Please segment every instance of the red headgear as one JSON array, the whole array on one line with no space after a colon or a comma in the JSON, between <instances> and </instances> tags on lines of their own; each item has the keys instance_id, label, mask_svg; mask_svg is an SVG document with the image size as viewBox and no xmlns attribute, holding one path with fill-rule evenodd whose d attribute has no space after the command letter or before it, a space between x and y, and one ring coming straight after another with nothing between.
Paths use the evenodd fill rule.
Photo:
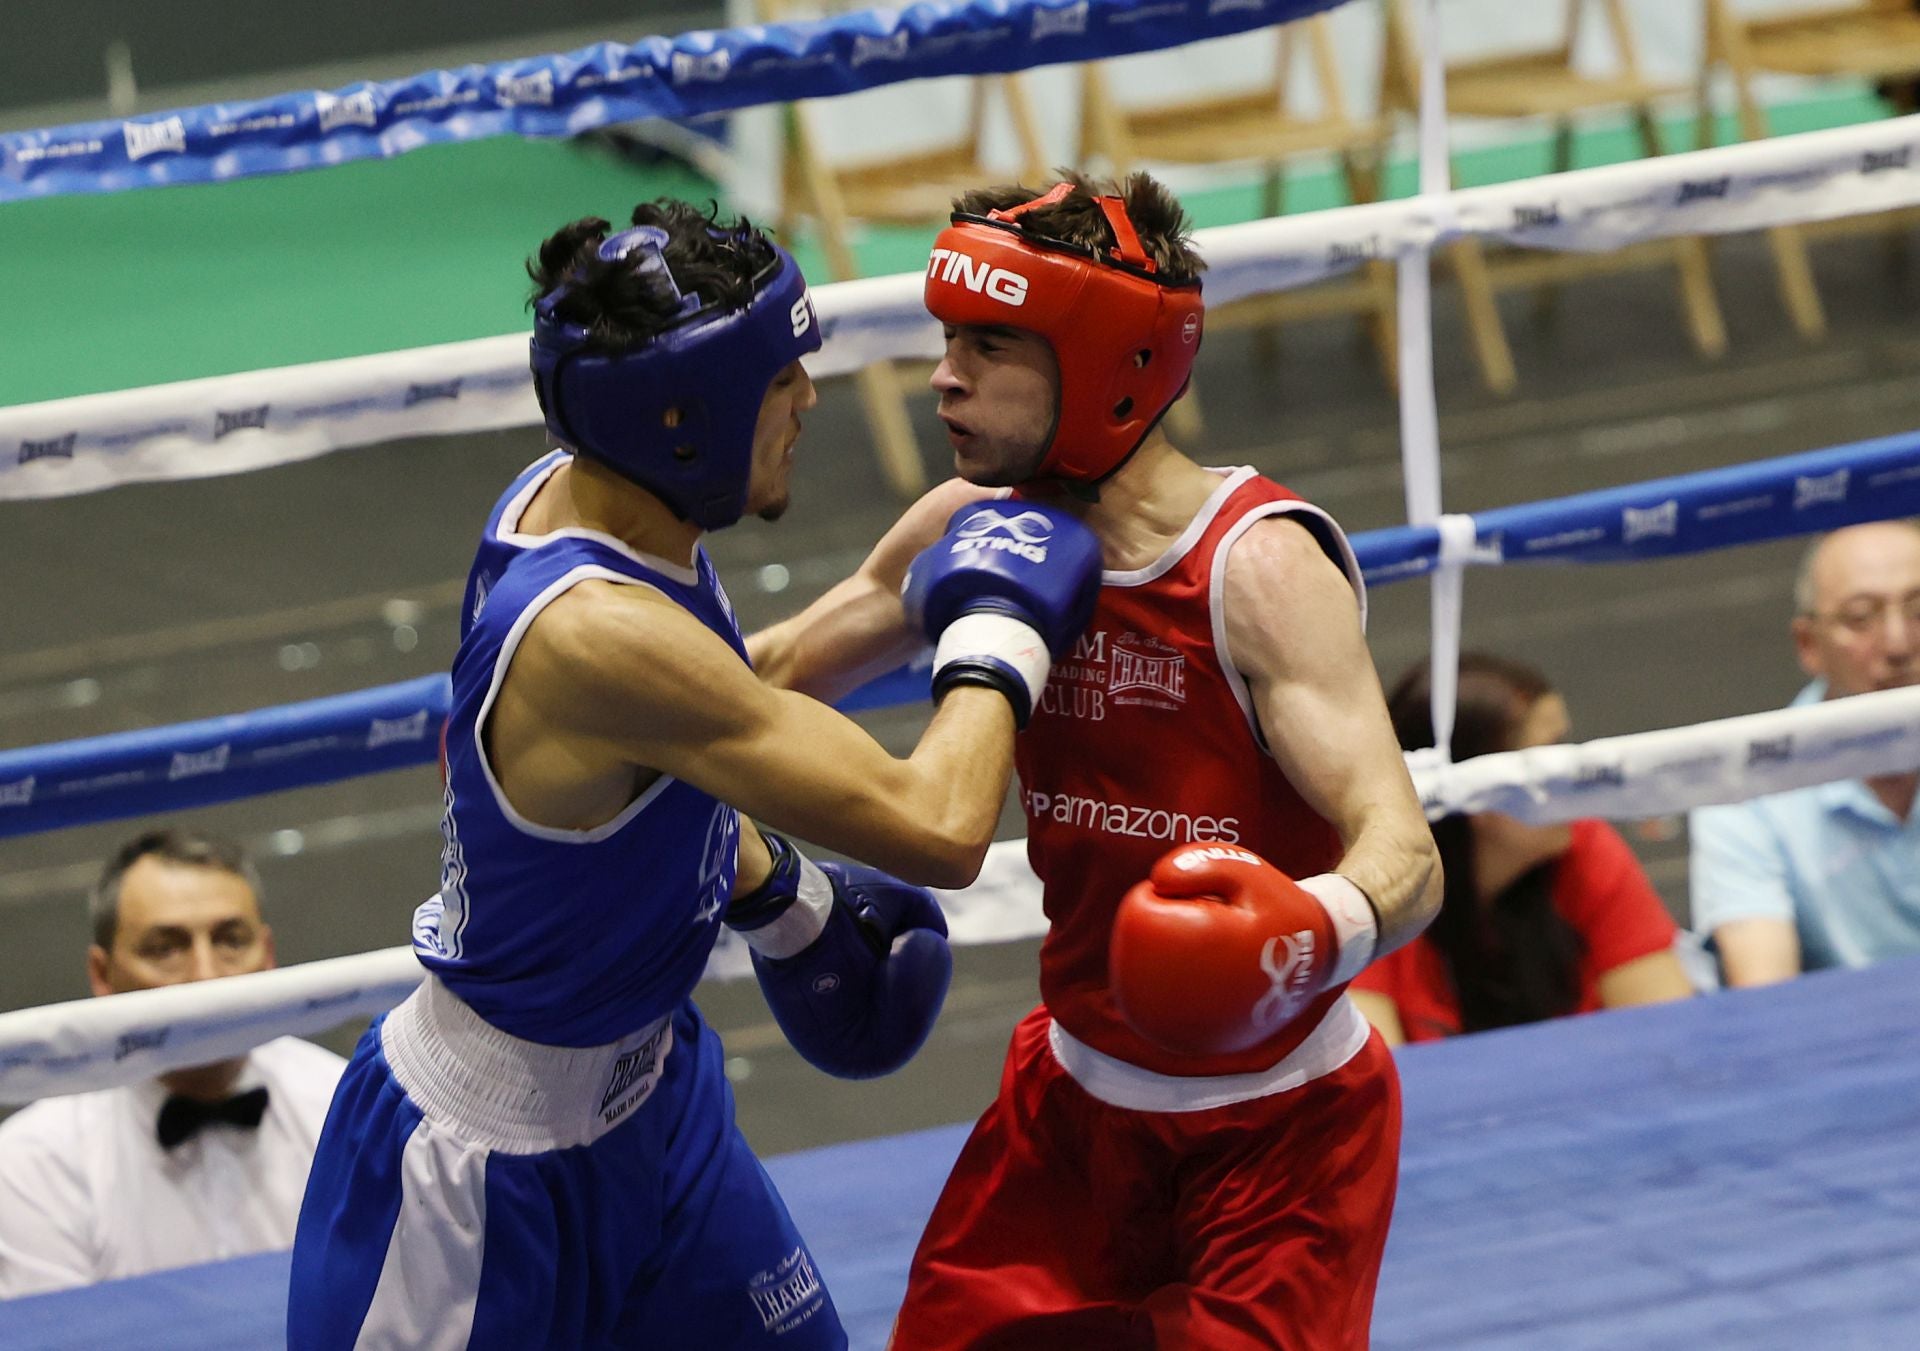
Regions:
<instances>
[{"instance_id":1,"label":"red headgear","mask_svg":"<svg viewBox=\"0 0 1920 1351\"><path fill-rule=\"evenodd\" d=\"M1062 183L1028 203L984 216L956 213L935 242L925 282L925 308L944 324L1001 326L1035 332L1050 343L1060 374L1059 411L1052 439L1036 476L1096 482L1110 474L1137 448L1153 424L1185 389L1201 338L1203 307L1199 280L1171 284L1159 278L1117 196L1094 197L1116 234L1117 246L1105 253L1027 234L1017 220L1024 212L1064 200L1074 185Z\"/></svg>"}]
</instances>

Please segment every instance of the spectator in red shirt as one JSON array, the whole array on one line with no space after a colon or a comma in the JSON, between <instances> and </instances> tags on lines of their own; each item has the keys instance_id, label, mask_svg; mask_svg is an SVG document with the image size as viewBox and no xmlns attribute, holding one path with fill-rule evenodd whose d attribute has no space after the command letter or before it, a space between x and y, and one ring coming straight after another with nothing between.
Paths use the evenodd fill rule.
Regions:
<instances>
[{"instance_id":1,"label":"spectator in red shirt","mask_svg":"<svg viewBox=\"0 0 1920 1351\"><path fill-rule=\"evenodd\" d=\"M1693 992L1673 947L1677 928L1619 832L1598 819L1553 826L1529 826L1503 813L1454 814L1432 824L1446 878L1442 911L1424 935L1368 967L1351 985L1354 1000L1391 1046L1620 1006L1678 999ZM1456 761L1565 740L1570 726L1565 702L1539 671L1518 662L1471 652L1462 656L1453 750ZM1431 746L1430 675L1424 662L1401 678L1387 701L1400 743L1405 750Z\"/></svg>"}]
</instances>

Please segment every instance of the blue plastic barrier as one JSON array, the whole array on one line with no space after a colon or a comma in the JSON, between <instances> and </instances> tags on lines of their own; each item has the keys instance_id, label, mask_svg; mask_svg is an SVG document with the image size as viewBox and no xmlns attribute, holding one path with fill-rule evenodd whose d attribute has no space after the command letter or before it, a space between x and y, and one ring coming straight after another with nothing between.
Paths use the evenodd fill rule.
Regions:
<instances>
[{"instance_id":1,"label":"blue plastic barrier","mask_svg":"<svg viewBox=\"0 0 1920 1351\"><path fill-rule=\"evenodd\" d=\"M427 145L504 135L567 137L610 124L650 117L683 119L755 105L841 94L911 79L1004 72L1155 50L1282 23L1335 7L1342 0L952 0L843 15L815 22L760 25L592 46L574 51L269 98L0 135L0 200L234 179L395 156Z\"/></svg>"}]
</instances>

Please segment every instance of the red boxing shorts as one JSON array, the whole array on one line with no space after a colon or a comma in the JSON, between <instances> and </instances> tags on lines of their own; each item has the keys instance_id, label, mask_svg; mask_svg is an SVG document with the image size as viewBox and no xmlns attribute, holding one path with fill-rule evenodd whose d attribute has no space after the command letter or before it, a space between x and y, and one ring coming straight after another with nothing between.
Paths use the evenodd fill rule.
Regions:
<instances>
[{"instance_id":1,"label":"red boxing shorts","mask_svg":"<svg viewBox=\"0 0 1920 1351\"><path fill-rule=\"evenodd\" d=\"M892 1351L1252 1351L1276 1348L1365 1348L1396 1187L1401 1118L1398 1079L1390 1054L1376 1033L1342 1066L1291 1090L1191 1112L1136 1111L1096 1100L1067 1073L1049 1046L1050 1017L1042 1007L1015 1030L998 1097L976 1126L956 1163L914 1257Z\"/></svg>"}]
</instances>

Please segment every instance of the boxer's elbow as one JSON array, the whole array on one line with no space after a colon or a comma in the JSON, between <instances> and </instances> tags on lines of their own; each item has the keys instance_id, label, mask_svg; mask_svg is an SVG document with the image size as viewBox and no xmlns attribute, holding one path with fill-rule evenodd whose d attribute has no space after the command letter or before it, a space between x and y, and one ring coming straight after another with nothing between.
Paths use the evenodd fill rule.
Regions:
<instances>
[{"instance_id":1,"label":"boxer's elbow","mask_svg":"<svg viewBox=\"0 0 1920 1351\"><path fill-rule=\"evenodd\" d=\"M1438 848L1430 830L1423 829L1409 841L1410 858L1409 875L1418 879L1410 904L1412 923L1416 931L1424 930L1438 915L1444 898L1444 870Z\"/></svg>"},{"instance_id":2,"label":"boxer's elbow","mask_svg":"<svg viewBox=\"0 0 1920 1351\"><path fill-rule=\"evenodd\" d=\"M952 829L931 831L925 840L916 876L909 879L918 885L945 890L959 890L971 885L978 878L992 840L990 830L984 832L957 826Z\"/></svg>"},{"instance_id":3,"label":"boxer's elbow","mask_svg":"<svg viewBox=\"0 0 1920 1351\"><path fill-rule=\"evenodd\" d=\"M937 810L916 816L897 836L907 856L899 861L896 871L905 879L917 885L945 890L959 890L972 884L979 875L992 839L994 820L960 812Z\"/></svg>"}]
</instances>

